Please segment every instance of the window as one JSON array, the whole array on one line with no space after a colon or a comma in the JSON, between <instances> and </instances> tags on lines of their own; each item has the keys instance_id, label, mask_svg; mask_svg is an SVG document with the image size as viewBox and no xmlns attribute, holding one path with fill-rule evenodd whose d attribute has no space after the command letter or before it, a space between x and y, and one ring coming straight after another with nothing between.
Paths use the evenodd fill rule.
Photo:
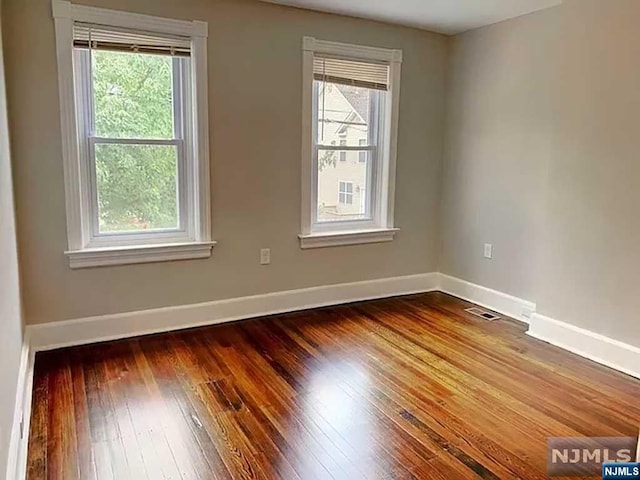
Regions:
<instances>
[{"instance_id":1,"label":"window","mask_svg":"<svg viewBox=\"0 0 640 480\"><path fill-rule=\"evenodd\" d=\"M365 151L360 151L359 154L359 162L361 163L365 163L367 158L367 152ZM359 146L365 146L367 142L367 140L365 139L359 139Z\"/></svg>"},{"instance_id":2,"label":"window","mask_svg":"<svg viewBox=\"0 0 640 480\"><path fill-rule=\"evenodd\" d=\"M302 248L308 248L392 240L397 230L393 223L395 163L400 77L402 51L326 42L305 36L303 48L303 117L302 186L303 198L300 239ZM346 162L350 152L357 154L358 162Z\"/></svg>"},{"instance_id":3,"label":"window","mask_svg":"<svg viewBox=\"0 0 640 480\"><path fill-rule=\"evenodd\" d=\"M345 205L353 205L353 183L349 182L339 181L339 203Z\"/></svg>"},{"instance_id":4,"label":"window","mask_svg":"<svg viewBox=\"0 0 640 480\"><path fill-rule=\"evenodd\" d=\"M208 257L214 244L210 238L208 140L206 60L206 23L178 21L79 6L62 0L54 0L59 72L67 205L68 254L71 268L129 263Z\"/></svg>"},{"instance_id":5,"label":"window","mask_svg":"<svg viewBox=\"0 0 640 480\"><path fill-rule=\"evenodd\" d=\"M346 160L346 154L347 152L343 150L342 149L339 153L339 158L341 162L345 162ZM341 139L340 142L340 146L346 146L347 144L347 140L345 139Z\"/></svg>"}]
</instances>

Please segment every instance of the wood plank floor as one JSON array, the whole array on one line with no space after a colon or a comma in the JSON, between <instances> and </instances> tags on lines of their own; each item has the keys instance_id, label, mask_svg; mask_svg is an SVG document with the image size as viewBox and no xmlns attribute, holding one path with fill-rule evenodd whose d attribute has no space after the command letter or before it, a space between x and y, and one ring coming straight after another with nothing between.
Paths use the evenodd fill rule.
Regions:
<instances>
[{"instance_id":1,"label":"wood plank floor","mask_svg":"<svg viewBox=\"0 0 640 480\"><path fill-rule=\"evenodd\" d=\"M525 326L510 319L489 322L464 312L470 304L439 292L307 311L217 326L37 354L28 461L28 479L262 479L541 479L546 478L546 438L550 436L637 436L640 423L640 382L524 335Z\"/></svg>"}]
</instances>

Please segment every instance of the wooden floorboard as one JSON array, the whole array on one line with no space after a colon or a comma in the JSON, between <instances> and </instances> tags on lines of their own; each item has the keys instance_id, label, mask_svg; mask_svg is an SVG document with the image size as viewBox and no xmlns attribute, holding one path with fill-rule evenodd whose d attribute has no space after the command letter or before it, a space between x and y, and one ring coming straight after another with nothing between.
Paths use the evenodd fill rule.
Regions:
<instances>
[{"instance_id":1,"label":"wooden floorboard","mask_svg":"<svg viewBox=\"0 0 640 480\"><path fill-rule=\"evenodd\" d=\"M507 318L490 322L463 311L471 304L441 293L429 293L286 314L228 324L40 353L36 357L28 462L28 479L292 479L546 479L546 439L553 436L637 436L640 423L640 381L525 336L525 325Z\"/></svg>"}]
</instances>

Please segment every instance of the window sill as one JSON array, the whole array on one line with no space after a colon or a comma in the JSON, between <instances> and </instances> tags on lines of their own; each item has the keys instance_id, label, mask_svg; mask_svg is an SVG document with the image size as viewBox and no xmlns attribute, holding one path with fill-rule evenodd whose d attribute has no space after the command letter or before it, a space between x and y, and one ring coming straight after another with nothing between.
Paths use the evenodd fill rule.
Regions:
<instances>
[{"instance_id":1,"label":"window sill","mask_svg":"<svg viewBox=\"0 0 640 480\"><path fill-rule=\"evenodd\" d=\"M69 264L72 269L105 266L158 262L177 260L207 258L211 257L211 251L217 242L194 242L188 243L114 247L102 248L90 248L82 250L64 252L69 258Z\"/></svg>"},{"instance_id":2,"label":"window sill","mask_svg":"<svg viewBox=\"0 0 640 480\"><path fill-rule=\"evenodd\" d=\"M386 228L386 229L343 231L316 233L304 235L299 235L301 249L321 248L326 247L350 245L386 242L392 241L396 233L399 229L395 228Z\"/></svg>"}]
</instances>

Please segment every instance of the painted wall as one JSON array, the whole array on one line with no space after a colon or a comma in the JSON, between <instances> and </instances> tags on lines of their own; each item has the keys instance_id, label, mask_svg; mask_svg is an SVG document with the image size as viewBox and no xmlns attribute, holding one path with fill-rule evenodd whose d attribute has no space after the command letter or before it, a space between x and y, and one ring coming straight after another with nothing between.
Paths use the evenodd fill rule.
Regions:
<instances>
[{"instance_id":1,"label":"painted wall","mask_svg":"<svg viewBox=\"0 0 640 480\"><path fill-rule=\"evenodd\" d=\"M551 156L551 69L549 56L557 14L557 7L458 35L450 39L449 92L447 110L447 137L443 171L441 272L526 299L536 300L538 238L544 216L541 188L545 183ZM484 242L493 244L493 260L488 260L483 257Z\"/></svg>"},{"instance_id":2,"label":"painted wall","mask_svg":"<svg viewBox=\"0 0 640 480\"><path fill-rule=\"evenodd\" d=\"M640 281L640 158L640 29L640 1L565 0L564 5L457 36L451 40L450 87L447 118L447 143L443 176L441 266L443 272L537 302L540 313L636 345L640 345L640 299L636 291ZM484 243L494 243L494 258L490 261L481 258Z\"/></svg>"},{"instance_id":3,"label":"painted wall","mask_svg":"<svg viewBox=\"0 0 640 480\"><path fill-rule=\"evenodd\" d=\"M408 28L243 0L183 0L178 7L173 0L84 0L93 5L170 17L207 20L210 24L209 63L214 238L219 241L211 259L70 271L63 253L66 247L63 179L53 24L49 0L4 0L3 22L18 224L26 320L33 323L199 302L318 285L427 272L436 270L537 302L540 313L628 342L640 344L639 300L632 288L640 279L640 225L637 218L640 138L636 131L640 121L640 31L634 27L640 17L640 3L633 0L567 0L557 7L449 38ZM301 251L298 247L300 186L301 38L307 36L404 50L395 217L401 231L392 243ZM272 247L272 265L258 266L260 247ZM494 260L482 259L483 243L494 244Z\"/></svg>"},{"instance_id":4,"label":"painted wall","mask_svg":"<svg viewBox=\"0 0 640 480\"><path fill-rule=\"evenodd\" d=\"M53 20L49 0L5 0L4 26L12 142L15 159L16 199L26 322L36 323L206 301L297 288L435 271L437 267L439 192L442 152L447 40L444 36L402 27L244 0L88 0L91 5L175 18L209 21L209 64L213 237L219 242L211 259L140 265L70 270L63 252L66 248L64 193ZM401 231L392 243L305 250L299 249L300 207L302 37L306 35L329 40L400 49L405 53L402 73L395 219ZM272 248L272 265L259 266L259 248Z\"/></svg>"},{"instance_id":5,"label":"painted wall","mask_svg":"<svg viewBox=\"0 0 640 480\"><path fill-rule=\"evenodd\" d=\"M7 470L7 461L14 410L22 345L22 324L14 211L14 207L7 121L7 114L5 90L5 78L2 43L0 38L0 393L0 476Z\"/></svg>"}]
</instances>

